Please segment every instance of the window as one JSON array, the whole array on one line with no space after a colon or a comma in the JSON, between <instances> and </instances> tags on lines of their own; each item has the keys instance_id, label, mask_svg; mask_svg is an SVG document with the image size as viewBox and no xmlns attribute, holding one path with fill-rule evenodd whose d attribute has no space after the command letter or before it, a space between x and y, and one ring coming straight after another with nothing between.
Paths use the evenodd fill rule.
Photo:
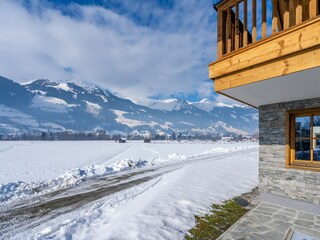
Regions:
<instances>
[{"instance_id":1,"label":"window","mask_svg":"<svg viewBox=\"0 0 320 240\"><path fill-rule=\"evenodd\" d=\"M287 144L289 147L287 153L287 165L301 167L320 168L320 109L315 110L305 110L298 112L289 112L287 116L287 130L289 134L287 137Z\"/></svg>"}]
</instances>

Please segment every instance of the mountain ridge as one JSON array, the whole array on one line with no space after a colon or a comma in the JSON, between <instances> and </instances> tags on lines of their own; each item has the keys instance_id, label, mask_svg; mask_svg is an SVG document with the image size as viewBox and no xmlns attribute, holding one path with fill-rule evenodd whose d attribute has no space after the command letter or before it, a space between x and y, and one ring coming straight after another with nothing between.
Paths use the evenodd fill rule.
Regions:
<instances>
[{"instance_id":1,"label":"mountain ridge","mask_svg":"<svg viewBox=\"0 0 320 240\"><path fill-rule=\"evenodd\" d=\"M93 131L97 129L103 129L110 133L114 132L129 133L134 131L139 132L164 132L170 134L175 131L187 134L210 134L214 135L231 134L244 134L255 133L258 128L258 114L255 109L239 105L229 106L204 100L197 102L191 102L181 99L168 99L162 100L148 99L132 100L119 97L107 90L93 85L81 86L73 82L55 82L48 79L40 79L21 84L0 76L0 134L9 134L27 132L56 131Z\"/></svg>"}]
</instances>

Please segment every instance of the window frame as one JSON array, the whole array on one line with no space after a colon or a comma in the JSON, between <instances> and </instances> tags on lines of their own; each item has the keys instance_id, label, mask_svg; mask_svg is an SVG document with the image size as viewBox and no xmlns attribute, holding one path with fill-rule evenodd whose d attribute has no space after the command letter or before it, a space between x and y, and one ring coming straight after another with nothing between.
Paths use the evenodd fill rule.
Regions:
<instances>
[{"instance_id":1,"label":"window frame","mask_svg":"<svg viewBox=\"0 0 320 240\"><path fill-rule=\"evenodd\" d=\"M313 109L308 109L288 111L286 113L286 167L311 170L320 171L320 161L313 161L313 141L320 138L313 137L313 130L314 132L313 125L313 116L320 116L320 108ZM295 160L295 143L297 138L296 135L296 123L295 121L296 117L310 117L310 138L302 137L299 139L310 140L310 160Z\"/></svg>"}]
</instances>

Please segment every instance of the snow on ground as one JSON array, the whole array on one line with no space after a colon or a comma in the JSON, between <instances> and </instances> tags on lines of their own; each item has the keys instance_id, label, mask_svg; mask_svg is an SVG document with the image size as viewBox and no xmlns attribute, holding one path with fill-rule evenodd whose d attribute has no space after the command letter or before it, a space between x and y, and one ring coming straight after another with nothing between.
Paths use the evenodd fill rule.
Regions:
<instances>
[{"instance_id":1,"label":"snow on ground","mask_svg":"<svg viewBox=\"0 0 320 240\"><path fill-rule=\"evenodd\" d=\"M83 166L101 164L115 158L119 154L125 154L123 153L133 145L130 144L118 144L113 142L95 141L81 141L77 142L67 141L57 141L47 142L35 141L3 142L0 142L0 184L11 182L20 181L28 182L33 181L46 181L52 179L69 170Z\"/></svg>"},{"instance_id":2,"label":"snow on ground","mask_svg":"<svg viewBox=\"0 0 320 240\"><path fill-rule=\"evenodd\" d=\"M40 185L50 192L50 186L54 189L65 186L69 181L73 184L85 177L99 176L119 171L128 170L135 165L139 167L169 166L179 163L183 164L174 170L161 175L151 180L99 200L93 204L77 210L76 214L66 215L47 223L35 230L29 229L27 237L41 239L167 239L183 239L185 234L195 223L194 215L207 213L211 204L219 202L250 190L258 184L258 157L257 144L168 143L160 143L146 144L139 142L131 142L124 144L109 142L99 141L92 142L0 142L0 202L2 197L3 204L10 203L11 198L19 197L19 189L28 189L29 184L32 180L33 186ZM35 194L31 190L23 194Z\"/></svg>"}]
</instances>

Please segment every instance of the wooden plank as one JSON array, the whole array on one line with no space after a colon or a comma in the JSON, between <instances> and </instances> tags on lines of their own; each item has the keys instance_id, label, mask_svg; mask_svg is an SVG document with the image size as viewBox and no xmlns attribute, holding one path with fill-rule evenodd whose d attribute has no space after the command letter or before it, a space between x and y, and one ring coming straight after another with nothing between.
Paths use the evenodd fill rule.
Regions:
<instances>
[{"instance_id":1,"label":"wooden plank","mask_svg":"<svg viewBox=\"0 0 320 240\"><path fill-rule=\"evenodd\" d=\"M285 10L283 16L283 28L284 30L289 28L290 24L289 11L289 0L284 0L285 6Z\"/></svg>"},{"instance_id":2,"label":"wooden plank","mask_svg":"<svg viewBox=\"0 0 320 240\"><path fill-rule=\"evenodd\" d=\"M239 4L236 4L235 19L235 50L238 50L239 48Z\"/></svg>"},{"instance_id":3,"label":"wooden plank","mask_svg":"<svg viewBox=\"0 0 320 240\"><path fill-rule=\"evenodd\" d=\"M278 0L277 3L277 7L276 11L277 17L278 27L278 31L282 31L283 29L283 18L282 20L283 15L281 15L281 10L280 8L281 0Z\"/></svg>"},{"instance_id":4,"label":"wooden plank","mask_svg":"<svg viewBox=\"0 0 320 240\"><path fill-rule=\"evenodd\" d=\"M311 138L310 140L311 141L310 146L310 154L311 152L310 156L311 164L313 161L313 147L314 149ZM313 137L313 129L314 125L313 127L314 122L313 124L313 118L311 118L311 124L310 128L311 126L310 137Z\"/></svg>"},{"instance_id":5,"label":"wooden plank","mask_svg":"<svg viewBox=\"0 0 320 240\"><path fill-rule=\"evenodd\" d=\"M320 46L320 17L305 23L295 28L291 28L265 40L249 46L245 49L241 49L235 53L210 65L210 78L215 78L224 75L268 61L305 49L316 46Z\"/></svg>"},{"instance_id":6,"label":"wooden plank","mask_svg":"<svg viewBox=\"0 0 320 240\"><path fill-rule=\"evenodd\" d=\"M227 17L226 15L226 11L222 11L222 54L225 54L226 52L227 44L226 33L227 35L226 24Z\"/></svg>"},{"instance_id":7,"label":"wooden plank","mask_svg":"<svg viewBox=\"0 0 320 240\"><path fill-rule=\"evenodd\" d=\"M267 24L266 19L267 11L266 4L266 0L262 0L262 37L263 39L266 38L267 30Z\"/></svg>"},{"instance_id":8,"label":"wooden plank","mask_svg":"<svg viewBox=\"0 0 320 240\"><path fill-rule=\"evenodd\" d=\"M310 0L309 5L309 10L310 18L313 18L317 16L318 15L318 11L319 7L318 4L319 4L318 0Z\"/></svg>"},{"instance_id":9,"label":"wooden plank","mask_svg":"<svg viewBox=\"0 0 320 240\"><path fill-rule=\"evenodd\" d=\"M244 7L243 12L244 16L243 29L243 46L246 47L248 43L248 34L247 25L248 25L247 21L248 7L247 9L248 3L247 5L247 0L244 0Z\"/></svg>"},{"instance_id":10,"label":"wooden plank","mask_svg":"<svg viewBox=\"0 0 320 240\"><path fill-rule=\"evenodd\" d=\"M301 0L302 4L301 7L302 5L302 22L303 22L310 19L310 10L309 12L310 8L309 10L310 6L310 0Z\"/></svg>"},{"instance_id":11,"label":"wooden plank","mask_svg":"<svg viewBox=\"0 0 320 240\"><path fill-rule=\"evenodd\" d=\"M288 112L286 112L286 166L289 166L290 164L291 157L290 156L290 135L291 137L290 130L291 130L290 125L290 113Z\"/></svg>"},{"instance_id":12,"label":"wooden plank","mask_svg":"<svg viewBox=\"0 0 320 240\"><path fill-rule=\"evenodd\" d=\"M226 75L215 79L215 91L221 91L232 88L265 80L272 78L281 76L320 66L320 48L317 46L312 48L292 54L288 56L277 59L260 64L252 68L247 68L237 72L233 74Z\"/></svg>"},{"instance_id":13,"label":"wooden plank","mask_svg":"<svg viewBox=\"0 0 320 240\"><path fill-rule=\"evenodd\" d=\"M235 47L235 37L236 33L235 28L235 14L232 8L231 10L231 51L234 51Z\"/></svg>"},{"instance_id":14,"label":"wooden plank","mask_svg":"<svg viewBox=\"0 0 320 240\"><path fill-rule=\"evenodd\" d=\"M222 28L223 18L223 12L224 11L220 10L218 12L218 17L217 38L218 43L217 47L217 51L218 59L222 58L223 54L223 44L224 46L223 39L223 31L225 31L226 30Z\"/></svg>"},{"instance_id":15,"label":"wooden plank","mask_svg":"<svg viewBox=\"0 0 320 240\"><path fill-rule=\"evenodd\" d=\"M252 41L253 43L257 41L257 35L256 20L256 15L257 9L256 0L252 0Z\"/></svg>"},{"instance_id":16,"label":"wooden plank","mask_svg":"<svg viewBox=\"0 0 320 240\"><path fill-rule=\"evenodd\" d=\"M231 10L229 7L227 10L227 53L230 53L231 51L231 43L232 31L231 16Z\"/></svg>"},{"instance_id":17,"label":"wooden plank","mask_svg":"<svg viewBox=\"0 0 320 240\"><path fill-rule=\"evenodd\" d=\"M313 165L315 165L314 163L312 164L313 166L308 166L310 165L304 166L296 166L295 163L289 166L288 167L288 168L302 170L312 171L316 172L320 172L320 168L316 165L316 166ZM305 160L304 162L306 162Z\"/></svg>"},{"instance_id":18,"label":"wooden plank","mask_svg":"<svg viewBox=\"0 0 320 240\"><path fill-rule=\"evenodd\" d=\"M290 164L292 164L295 158L295 119L294 114L290 119L290 126L291 124L290 131Z\"/></svg>"},{"instance_id":19,"label":"wooden plank","mask_svg":"<svg viewBox=\"0 0 320 240\"><path fill-rule=\"evenodd\" d=\"M222 3L218 5L217 9L222 9L226 10L227 8L231 8L243 1L244 0L225 0L223 1L222 2Z\"/></svg>"},{"instance_id":20,"label":"wooden plank","mask_svg":"<svg viewBox=\"0 0 320 240\"><path fill-rule=\"evenodd\" d=\"M302 5L301 0L295 0L295 15L296 13L295 23L296 25L302 23Z\"/></svg>"},{"instance_id":21,"label":"wooden plank","mask_svg":"<svg viewBox=\"0 0 320 240\"><path fill-rule=\"evenodd\" d=\"M320 113L319 108L315 107L314 108L300 109L294 110L290 110L291 115L292 114L295 114L297 116L307 116L311 114L319 115Z\"/></svg>"},{"instance_id":22,"label":"wooden plank","mask_svg":"<svg viewBox=\"0 0 320 240\"><path fill-rule=\"evenodd\" d=\"M277 0L272 0L272 33L276 33L277 32L278 22L277 6Z\"/></svg>"}]
</instances>

